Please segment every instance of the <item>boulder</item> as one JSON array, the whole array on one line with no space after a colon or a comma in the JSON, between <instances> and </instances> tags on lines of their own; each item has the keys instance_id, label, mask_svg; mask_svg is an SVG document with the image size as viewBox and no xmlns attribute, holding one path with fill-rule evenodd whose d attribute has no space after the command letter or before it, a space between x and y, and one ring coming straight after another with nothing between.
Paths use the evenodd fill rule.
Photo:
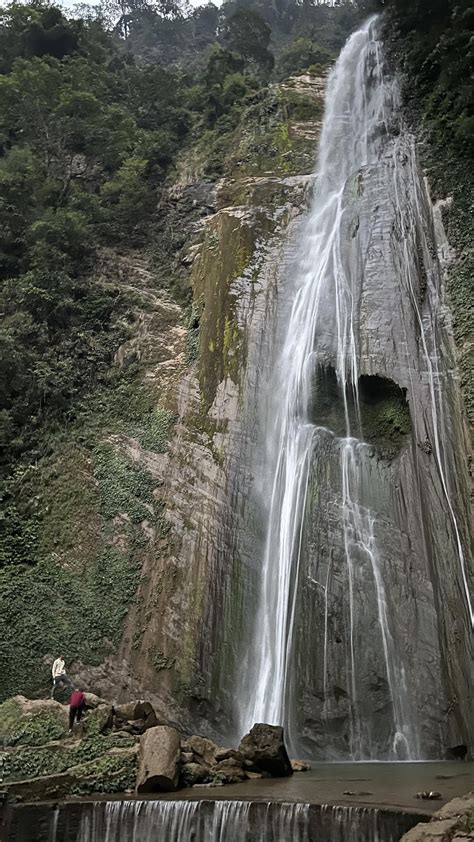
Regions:
<instances>
[{"instance_id":1,"label":"boulder","mask_svg":"<svg viewBox=\"0 0 474 842\"><path fill-rule=\"evenodd\" d=\"M133 701L119 706L114 706L114 715L116 719L125 722L135 719L135 709L137 702Z\"/></svg>"},{"instance_id":2,"label":"boulder","mask_svg":"<svg viewBox=\"0 0 474 842\"><path fill-rule=\"evenodd\" d=\"M192 751L199 761L201 761L210 766L215 765L216 761L216 756L219 751L219 747L209 739L198 736L191 736L186 741L186 751Z\"/></svg>"},{"instance_id":3,"label":"boulder","mask_svg":"<svg viewBox=\"0 0 474 842\"><path fill-rule=\"evenodd\" d=\"M212 774L208 768L200 764L193 762L187 763L181 767L179 780L182 787L190 787L197 784L208 783L212 780Z\"/></svg>"},{"instance_id":4,"label":"boulder","mask_svg":"<svg viewBox=\"0 0 474 842\"><path fill-rule=\"evenodd\" d=\"M164 723L159 722L154 709L150 702L144 701L140 701L135 705L134 719L142 721L144 724L145 729L157 726Z\"/></svg>"},{"instance_id":5,"label":"boulder","mask_svg":"<svg viewBox=\"0 0 474 842\"><path fill-rule=\"evenodd\" d=\"M260 723L254 725L250 732L243 738L239 746L239 752L249 764L258 771L268 772L273 777L283 777L293 775L293 770L284 743L283 727Z\"/></svg>"},{"instance_id":6,"label":"boulder","mask_svg":"<svg viewBox=\"0 0 474 842\"><path fill-rule=\"evenodd\" d=\"M0 745L9 746L23 745L34 746L41 746L65 736L68 730L68 708L54 700L31 700L19 695L5 701L0 707Z\"/></svg>"},{"instance_id":7,"label":"boulder","mask_svg":"<svg viewBox=\"0 0 474 842\"><path fill-rule=\"evenodd\" d=\"M300 760L291 760L291 765L294 772L303 772L311 770L311 766L308 762Z\"/></svg>"},{"instance_id":8,"label":"boulder","mask_svg":"<svg viewBox=\"0 0 474 842\"><path fill-rule=\"evenodd\" d=\"M208 782L202 783L197 783L192 786L196 789L202 788L200 789L205 789L218 787L225 786L225 781L216 778Z\"/></svg>"},{"instance_id":9,"label":"boulder","mask_svg":"<svg viewBox=\"0 0 474 842\"><path fill-rule=\"evenodd\" d=\"M223 748L216 751L215 759L217 763L230 759L234 760L241 765L243 765L244 761L242 754L238 751L234 749L230 748Z\"/></svg>"},{"instance_id":10,"label":"boulder","mask_svg":"<svg viewBox=\"0 0 474 842\"><path fill-rule=\"evenodd\" d=\"M145 733L146 729L144 720L137 719L139 720L120 721L120 725L116 720L115 723L115 731L125 732L134 736L140 736Z\"/></svg>"},{"instance_id":11,"label":"boulder","mask_svg":"<svg viewBox=\"0 0 474 842\"><path fill-rule=\"evenodd\" d=\"M177 730L168 726L155 726L147 730L140 738L139 764L137 776L136 789L138 793L158 791L171 791L177 789L180 755L181 755L180 736Z\"/></svg>"},{"instance_id":12,"label":"boulder","mask_svg":"<svg viewBox=\"0 0 474 842\"><path fill-rule=\"evenodd\" d=\"M237 783L246 779L246 774L242 768L242 765L232 759L228 759L218 763L211 771L218 777L222 776L225 783Z\"/></svg>"},{"instance_id":13,"label":"boulder","mask_svg":"<svg viewBox=\"0 0 474 842\"><path fill-rule=\"evenodd\" d=\"M182 750L181 755L181 762L184 764L192 763L194 759L194 757L193 752L183 752Z\"/></svg>"},{"instance_id":14,"label":"boulder","mask_svg":"<svg viewBox=\"0 0 474 842\"><path fill-rule=\"evenodd\" d=\"M102 734L111 729L113 721L112 710L111 706L107 704L101 703L96 707L88 712L87 711L83 721L83 733L87 736L92 736Z\"/></svg>"},{"instance_id":15,"label":"boulder","mask_svg":"<svg viewBox=\"0 0 474 842\"><path fill-rule=\"evenodd\" d=\"M245 770L244 775L245 773L245 778L249 780L256 780L263 779L264 777L263 773L254 772L247 770Z\"/></svg>"},{"instance_id":16,"label":"boulder","mask_svg":"<svg viewBox=\"0 0 474 842\"><path fill-rule=\"evenodd\" d=\"M442 806L435 814L433 818L434 820L439 819L459 817L459 816L472 818L474 815L474 792L469 792L462 796L454 798Z\"/></svg>"},{"instance_id":17,"label":"boulder","mask_svg":"<svg viewBox=\"0 0 474 842\"><path fill-rule=\"evenodd\" d=\"M116 728L122 730L124 725L127 725L127 731L130 727L130 723L140 722L139 726L136 726L136 731L142 733L149 728L155 727L160 724L157 717L154 709L150 702L142 700L138 700L114 708L114 723Z\"/></svg>"},{"instance_id":18,"label":"boulder","mask_svg":"<svg viewBox=\"0 0 474 842\"><path fill-rule=\"evenodd\" d=\"M455 819L445 819L447 820L438 821L434 824L430 823L421 823L417 825L405 834L402 838L401 842L452 842L457 830L461 828L459 821Z\"/></svg>"},{"instance_id":19,"label":"boulder","mask_svg":"<svg viewBox=\"0 0 474 842\"><path fill-rule=\"evenodd\" d=\"M96 708L102 704L107 704L106 700L102 699L98 696L92 693L87 692L85 693L86 703L86 709L92 709Z\"/></svg>"}]
</instances>

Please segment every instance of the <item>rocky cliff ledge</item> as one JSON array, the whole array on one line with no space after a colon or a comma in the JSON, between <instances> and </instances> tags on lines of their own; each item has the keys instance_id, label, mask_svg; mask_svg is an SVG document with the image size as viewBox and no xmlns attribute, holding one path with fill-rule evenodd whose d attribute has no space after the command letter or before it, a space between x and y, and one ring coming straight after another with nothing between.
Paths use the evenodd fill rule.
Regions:
<instances>
[{"instance_id":1,"label":"rocky cliff ledge","mask_svg":"<svg viewBox=\"0 0 474 842\"><path fill-rule=\"evenodd\" d=\"M242 740L237 750L220 746L203 736L181 734L173 725L159 721L151 703L137 700L115 708L92 694L87 694L85 716L72 735L68 733L68 708L53 700L29 700L19 695L0 704L0 781L4 789L13 799L28 802L47 799L94 794L170 792L184 787L215 786L262 778L291 776L294 770L303 772L309 766L296 760L292 766L285 748L282 728L263 724L257 725Z\"/></svg>"}]
</instances>

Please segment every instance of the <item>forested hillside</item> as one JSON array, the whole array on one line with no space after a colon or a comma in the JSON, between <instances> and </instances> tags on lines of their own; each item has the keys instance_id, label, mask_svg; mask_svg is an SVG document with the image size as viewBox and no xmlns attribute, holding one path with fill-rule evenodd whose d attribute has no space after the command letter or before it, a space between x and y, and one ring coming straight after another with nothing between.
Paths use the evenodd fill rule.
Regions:
<instances>
[{"instance_id":1,"label":"forested hillside","mask_svg":"<svg viewBox=\"0 0 474 842\"><path fill-rule=\"evenodd\" d=\"M338 6L261 3L250 8L233 0L219 10L211 4L191 11L176 4L125 4L84 11L82 18L45 3L11 4L0 13L0 310L2 321L0 364L1 419L0 540L2 625L0 637L1 694L37 690L48 674L41 657L61 646L69 656L96 663L114 647L121 634L121 623L135 591L146 542L138 525L150 511L154 487L149 475L120 459L107 443L112 435L133 435L151 451L165 450L176 407L154 385L145 381L142 354L133 350L155 292L181 305L183 330L189 326L187 359L193 359L197 318L186 268L179 263L188 228L173 216L172 187L189 162L199 161L198 181L211 184L224 174L241 125L273 120L276 128L266 135L258 156L288 155L289 139L277 128L284 115L272 89L274 81L305 68L318 75L329 65L364 12L348 2ZM126 512L125 554L118 551L115 519ZM85 638L73 643L70 636L80 616L90 629ZM136 291L136 276L146 286L147 306ZM13 669L12 649L20 652L20 674Z\"/></svg>"},{"instance_id":2,"label":"forested hillside","mask_svg":"<svg viewBox=\"0 0 474 842\"><path fill-rule=\"evenodd\" d=\"M8 504L8 483L12 468L28 454L27 461L40 458L50 448L49 431L61 431L86 410L84 395L107 386L111 358L129 333L130 303L122 289L93 283L95 252L98 246L175 250L180 243L165 244L160 233L165 217L159 201L166 179L171 180L178 151L203 139L207 149L209 179L221 173L226 137L236 127L243 109L259 97L271 78L315 64L326 66L336 55L358 16L351 3L337 9L309 6L305 17L296 5L287 4L276 19L273 7L266 11L274 30L264 21L264 8L246 13L230 2L221 13L211 4L184 18L177 6L164 10L150 6L112 11L108 24L102 17L67 20L57 7L39 4L7 6L0 16L1 248L0 252L2 333L1 378L2 404L2 471L7 509L2 556L5 562L31 562L32 547L19 525L21 518ZM154 264L157 285L172 286L164 253ZM281 35L294 27L295 36L288 49L281 51ZM313 21L310 38L300 39L309 19ZM180 299L189 299L190 290L172 289ZM172 58L166 50L173 42L177 42ZM280 56L275 65L273 37Z\"/></svg>"}]
</instances>

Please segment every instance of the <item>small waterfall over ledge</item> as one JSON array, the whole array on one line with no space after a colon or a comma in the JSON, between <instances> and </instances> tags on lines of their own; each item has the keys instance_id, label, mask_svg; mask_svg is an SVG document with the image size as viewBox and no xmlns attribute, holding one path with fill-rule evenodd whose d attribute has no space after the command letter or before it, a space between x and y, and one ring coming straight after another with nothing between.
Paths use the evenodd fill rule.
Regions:
<instances>
[{"instance_id":1,"label":"small waterfall over ledge","mask_svg":"<svg viewBox=\"0 0 474 842\"><path fill-rule=\"evenodd\" d=\"M291 749L327 759L413 759L441 757L447 744L469 741L470 626L473 617L468 578L468 498L461 417L452 374L455 366L429 196L416 160L414 140L402 124L397 80L386 75L375 19L350 38L329 79L314 198L302 236L299 263L290 284L291 313L279 313L288 328L266 399L262 399L262 436L267 454L265 478L255 478L266 536L258 578L258 600L238 704L241 734L258 721L284 725ZM448 724L445 714L453 689L461 704Z\"/></svg>"},{"instance_id":2,"label":"small waterfall over ledge","mask_svg":"<svg viewBox=\"0 0 474 842\"><path fill-rule=\"evenodd\" d=\"M398 842L402 835L424 817L415 814L399 813L369 808L318 806L304 803L215 800L188 801L184 800L130 800L64 804L56 808L34 805L17 808L11 838L12 842L110 842L291 842L393 842Z\"/></svg>"}]
</instances>

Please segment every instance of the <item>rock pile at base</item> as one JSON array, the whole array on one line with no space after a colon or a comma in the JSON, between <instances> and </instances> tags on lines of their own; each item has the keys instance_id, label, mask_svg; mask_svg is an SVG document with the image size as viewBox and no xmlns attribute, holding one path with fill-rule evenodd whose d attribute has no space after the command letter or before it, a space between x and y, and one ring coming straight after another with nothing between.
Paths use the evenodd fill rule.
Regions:
<instances>
[{"instance_id":1,"label":"rock pile at base","mask_svg":"<svg viewBox=\"0 0 474 842\"><path fill-rule=\"evenodd\" d=\"M284 743L283 728L258 723L242 740L238 749L223 747L202 736L183 736L170 723L160 723L152 705L148 701L138 700L116 707L92 694L86 694L87 713L72 735L68 735L68 707L53 700L29 700L19 695L0 705L0 774L2 785L11 795L28 801L98 793L141 793L171 791L185 787L211 787L268 777L279 777L293 774L293 770ZM304 762L294 761L294 771L309 767Z\"/></svg>"},{"instance_id":2,"label":"rock pile at base","mask_svg":"<svg viewBox=\"0 0 474 842\"><path fill-rule=\"evenodd\" d=\"M420 823L405 834L400 842L466 842L474 839L474 791L461 797L453 799L436 812L428 823Z\"/></svg>"}]
</instances>

